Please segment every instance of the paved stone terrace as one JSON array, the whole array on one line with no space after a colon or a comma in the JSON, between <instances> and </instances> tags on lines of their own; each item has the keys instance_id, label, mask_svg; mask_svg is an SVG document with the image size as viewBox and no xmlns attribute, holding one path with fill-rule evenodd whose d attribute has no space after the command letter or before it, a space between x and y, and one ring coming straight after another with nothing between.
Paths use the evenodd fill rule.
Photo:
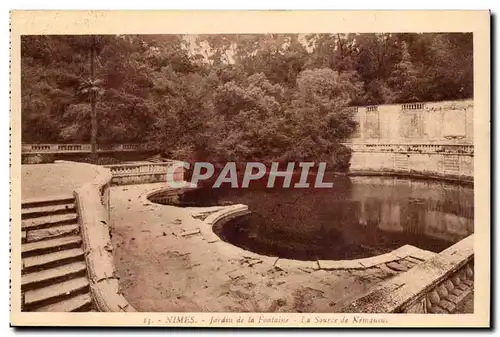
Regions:
<instances>
[{"instance_id":1,"label":"paved stone terrace","mask_svg":"<svg viewBox=\"0 0 500 337\"><path fill-rule=\"evenodd\" d=\"M295 261L262 256L242 250L219 240L214 240L214 236L207 224L190 216L195 208L179 208L146 202L145 195L165 186L161 184L119 186L111 189L111 222L115 261L124 297L139 311L181 312L186 311L238 312L336 312L345 304L371 290L375 285L400 273L420 262L416 259L401 260L402 263L382 264L370 267L353 269L335 270L321 269L317 262L301 263Z\"/></svg>"},{"instance_id":2,"label":"paved stone terrace","mask_svg":"<svg viewBox=\"0 0 500 337\"><path fill-rule=\"evenodd\" d=\"M74 190L84 184L93 180L97 177L97 169L89 165L77 165L70 163L58 163L54 164L43 164L21 165L21 197L23 201L29 199L45 198L55 196L64 196L68 195L72 196Z\"/></svg>"}]
</instances>

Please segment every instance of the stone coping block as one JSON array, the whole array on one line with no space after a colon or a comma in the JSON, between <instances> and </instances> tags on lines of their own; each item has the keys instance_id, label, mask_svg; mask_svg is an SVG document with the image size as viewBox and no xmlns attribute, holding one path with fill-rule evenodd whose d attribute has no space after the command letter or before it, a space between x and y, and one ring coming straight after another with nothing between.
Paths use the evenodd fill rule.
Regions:
<instances>
[{"instance_id":1,"label":"stone coping block","mask_svg":"<svg viewBox=\"0 0 500 337\"><path fill-rule=\"evenodd\" d=\"M365 267L356 260L318 260L318 264L320 269L329 270L336 270L357 269L364 269Z\"/></svg>"},{"instance_id":2,"label":"stone coping block","mask_svg":"<svg viewBox=\"0 0 500 337\"><path fill-rule=\"evenodd\" d=\"M205 224L209 225L213 225L224 218L233 217L243 215L243 213L247 214L249 210L247 205L241 204L237 204L235 205L227 206L216 212L209 215L204 221Z\"/></svg>"},{"instance_id":3,"label":"stone coping block","mask_svg":"<svg viewBox=\"0 0 500 337\"><path fill-rule=\"evenodd\" d=\"M274 266L284 270L291 269L312 270L318 270L319 268L317 261L306 261L296 260L290 259L278 258L274 264Z\"/></svg>"},{"instance_id":4,"label":"stone coping block","mask_svg":"<svg viewBox=\"0 0 500 337\"><path fill-rule=\"evenodd\" d=\"M371 268L378 265L400 260L409 257L415 257L420 260L426 260L437 254L411 245L406 245L387 253L366 258L347 260L318 260L319 269L330 270L361 269Z\"/></svg>"},{"instance_id":5,"label":"stone coping block","mask_svg":"<svg viewBox=\"0 0 500 337\"><path fill-rule=\"evenodd\" d=\"M365 268L369 268L378 265L390 262L401 259L402 258L394 254L394 252L390 252L390 253L383 254L371 257L354 260L352 260L357 262Z\"/></svg>"}]
</instances>

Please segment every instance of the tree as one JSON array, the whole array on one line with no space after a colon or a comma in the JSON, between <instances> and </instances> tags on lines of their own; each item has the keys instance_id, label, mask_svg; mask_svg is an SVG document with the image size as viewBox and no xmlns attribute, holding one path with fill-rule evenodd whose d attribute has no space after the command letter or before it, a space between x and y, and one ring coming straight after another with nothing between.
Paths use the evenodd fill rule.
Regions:
<instances>
[{"instance_id":1,"label":"tree","mask_svg":"<svg viewBox=\"0 0 500 337\"><path fill-rule=\"evenodd\" d=\"M296 140L295 144L300 144L290 151L288 156L296 160L310 160L321 159L330 161L334 152L341 148L340 143L350 136L357 126L353 120L351 114L345 109L358 94L363 84L356 77L355 73L340 73L327 68L322 69L306 70L300 73L297 80L297 90L287 109L288 122L291 126L292 132L292 139Z\"/></svg>"},{"instance_id":2,"label":"tree","mask_svg":"<svg viewBox=\"0 0 500 337\"><path fill-rule=\"evenodd\" d=\"M388 90L384 97L386 103L405 102L405 103L418 102L423 95L419 84L419 70L412 60L411 56L408 51L407 45L403 41L401 61L395 65L387 80Z\"/></svg>"},{"instance_id":3,"label":"tree","mask_svg":"<svg viewBox=\"0 0 500 337\"><path fill-rule=\"evenodd\" d=\"M349 151L340 144L352 134L355 124L345 108L349 106L469 98L473 95L473 54L472 33L429 33L339 34L226 34L193 36L173 35L41 36L22 36L21 43L22 142L81 142L106 145L112 143L145 143L152 149L185 160L321 160L339 158L339 168L348 166ZM94 77L89 67L90 60L94 60ZM94 127L98 115L99 131Z\"/></svg>"}]
</instances>

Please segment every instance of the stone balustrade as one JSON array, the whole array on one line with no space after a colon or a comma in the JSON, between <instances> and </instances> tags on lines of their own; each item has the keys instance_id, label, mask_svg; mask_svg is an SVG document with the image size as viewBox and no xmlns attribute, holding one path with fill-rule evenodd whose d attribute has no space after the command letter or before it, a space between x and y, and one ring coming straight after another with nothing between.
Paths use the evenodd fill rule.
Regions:
<instances>
[{"instance_id":1,"label":"stone balustrade","mask_svg":"<svg viewBox=\"0 0 500 337\"><path fill-rule=\"evenodd\" d=\"M117 185L139 184L161 182L166 182L167 180L168 169L175 163L179 163L178 161L174 161L170 161L159 163L144 162L136 163L129 163L108 165L104 166L109 169L113 177L112 180L112 184ZM182 181L184 177L184 169L180 167L176 169L173 177L174 181Z\"/></svg>"},{"instance_id":2,"label":"stone balustrade","mask_svg":"<svg viewBox=\"0 0 500 337\"><path fill-rule=\"evenodd\" d=\"M474 278L474 236L473 234L426 261L399 275L383 283L369 293L345 306L342 312L359 313L446 313L454 313L460 303L473 292Z\"/></svg>"},{"instance_id":3,"label":"stone balustrade","mask_svg":"<svg viewBox=\"0 0 500 337\"><path fill-rule=\"evenodd\" d=\"M397 144L377 143L343 143L355 152L390 153L404 153L413 154L411 153L419 154L451 154L473 156L474 154L474 145L462 144L430 144L408 143Z\"/></svg>"},{"instance_id":4,"label":"stone balustrade","mask_svg":"<svg viewBox=\"0 0 500 337\"><path fill-rule=\"evenodd\" d=\"M68 153L91 153L91 144L22 144L22 154L45 154ZM148 149L146 144L98 144L97 151L101 153L110 152L138 152L147 151Z\"/></svg>"}]
</instances>

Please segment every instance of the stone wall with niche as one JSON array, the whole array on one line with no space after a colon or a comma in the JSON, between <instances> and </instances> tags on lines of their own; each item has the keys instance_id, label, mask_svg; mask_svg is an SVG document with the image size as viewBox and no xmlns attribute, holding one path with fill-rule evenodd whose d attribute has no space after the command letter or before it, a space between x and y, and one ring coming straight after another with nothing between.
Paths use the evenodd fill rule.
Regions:
<instances>
[{"instance_id":1,"label":"stone wall with niche","mask_svg":"<svg viewBox=\"0 0 500 337\"><path fill-rule=\"evenodd\" d=\"M385 105L351 108L354 115L353 119L359 123L358 129L351 141L353 143L442 143L473 144L473 100L461 100L459 101L450 101Z\"/></svg>"}]
</instances>

